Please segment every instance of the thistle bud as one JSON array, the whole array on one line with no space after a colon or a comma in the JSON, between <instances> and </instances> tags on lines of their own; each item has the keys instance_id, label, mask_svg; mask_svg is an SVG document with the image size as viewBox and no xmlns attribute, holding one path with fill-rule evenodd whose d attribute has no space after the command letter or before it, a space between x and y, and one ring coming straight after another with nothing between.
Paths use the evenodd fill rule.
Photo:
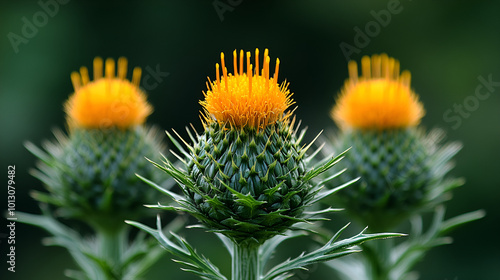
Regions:
<instances>
[{"instance_id":1,"label":"thistle bud","mask_svg":"<svg viewBox=\"0 0 500 280\"><path fill-rule=\"evenodd\" d=\"M359 181L338 193L336 197L349 214L376 230L386 230L397 224L403 219L425 207L429 207L445 199L445 194L449 189L447 184L443 182L446 174L452 166L449 160L460 149L460 145L456 143L440 145L444 133L436 130L427 135L418 125L425 111L417 96L410 87L410 74L407 70L399 74L399 62L384 54L362 58L362 76L358 77L357 63L349 62L350 79L346 81L331 115L341 129L336 138L330 142L333 149L339 151L352 147L342 164L348 169L338 179L343 180L349 178L362 177ZM456 185L458 181L450 181L450 185Z\"/></svg>"},{"instance_id":2,"label":"thistle bud","mask_svg":"<svg viewBox=\"0 0 500 280\"><path fill-rule=\"evenodd\" d=\"M202 116L204 123L204 132L191 137L192 145L186 144L189 150L182 153L186 156L184 170L179 169L167 160L165 166L158 166L176 179L184 190L185 198L176 201L182 206L174 209L189 212L201 221L208 230L224 234L238 244L249 243L261 244L268 239L291 228L293 224L309 219L303 210L315 200L321 186L312 183L311 179L332 165L335 160L330 161L327 165L313 171L306 166L305 152L310 145L306 147L300 145L302 137L298 137L291 113L286 111L293 102L286 83L277 84L279 61L277 59L274 76L270 77L269 66L270 60L267 49L264 54L263 69L259 69L258 49L256 50L255 73L250 62L250 53L246 53L247 67L246 72L243 71L243 50L238 57L234 51L234 73L229 73L225 66L224 55L221 53L222 75L219 74L219 64L216 65L216 80L209 82L205 98L201 103L204 109Z\"/></svg>"},{"instance_id":3,"label":"thistle bud","mask_svg":"<svg viewBox=\"0 0 500 280\"><path fill-rule=\"evenodd\" d=\"M61 132L55 133L59 142L46 144L46 153L31 145L27 147L41 159L38 170L34 174L47 185L48 194L38 193L34 195L38 200L55 205L61 215L83 220L96 227L104 228L123 227L125 218L139 218L145 214L143 204L154 201L154 191L149 188L134 173L145 174L160 181L166 178L161 172L154 172L154 168L143 157L155 157L162 148L161 140L158 136L157 130L144 127L143 123L152 110L139 86L141 72L139 68L134 69L132 82L126 81L127 61L123 58L118 59L118 74L115 78L115 62L111 59L106 60L103 78L103 61L97 57L94 61L94 81L90 81L87 68L82 67L79 73L73 72L71 77L75 91L65 105L69 133L67 137Z\"/></svg>"}]
</instances>

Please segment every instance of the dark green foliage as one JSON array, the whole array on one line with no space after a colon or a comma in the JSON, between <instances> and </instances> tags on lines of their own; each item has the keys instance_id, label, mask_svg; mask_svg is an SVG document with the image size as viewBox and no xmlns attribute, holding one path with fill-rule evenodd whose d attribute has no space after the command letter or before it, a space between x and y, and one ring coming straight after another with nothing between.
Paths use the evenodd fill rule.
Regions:
<instances>
[{"instance_id":1,"label":"dark green foliage","mask_svg":"<svg viewBox=\"0 0 500 280\"><path fill-rule=\"evenodd\" d=\"M136 172L161 181L165 180L165 174L158 172L147 161L144 157L153 157L158 155L158 151L162 148L155 129L149 130L142 127L137 127L126 130L114 129L74 129L67 138L61 133L56 133L59 143L50 143L46 146L47 154L31 144L26 145L28 149L42 160L38 166L39 170L34 170L34 175L44 182L49 193L35 193L35 199L55 205L60 215L80 219L101 227L114 227L123 224L123 220L127 218L138 218L144 215L145 209L142 205L155 201L155 191L150 188L135 175Z\"/></svg>"},{"instance_id":2,"label":"dark green foliage","mask_svg":"<svg viewBox=\"0 0 500 280\"><path fill-rule=\"evenodd\" d=\"M325 245L311 252L307 253L303 252L297 257L288 259L271 268L265 272L267 262L275 252L275 250L283 241L295 238L303 235L299 233L288 232L281 236L276 236L268 240L263 246L259 252L260 267L261 269L258 279L267 280L292 279L294 270L306 270L308 265L324 262L355 253L360 252L359 247L356 247L367 241L404 236L404 234L390 233L367 234L363 231L352 237L345 239L338 239L347 226L345 226L334 234L326 243ZM156 229L144 225L136 222L128 221L126 223L141 229L155 237L165 249L180 259L175 261L185 266L183 270L191 272L199 276L203 279L216 280L224 280L229 279L220 273L219 269L214 265L203 255L199 255L193 247L185 240L173 233L171 239L164 235L160 219L158 217ZM232 255L234 251L234 247L239 245L231 242L224 236L218 235Z\"/></svg>"}]
</instances>

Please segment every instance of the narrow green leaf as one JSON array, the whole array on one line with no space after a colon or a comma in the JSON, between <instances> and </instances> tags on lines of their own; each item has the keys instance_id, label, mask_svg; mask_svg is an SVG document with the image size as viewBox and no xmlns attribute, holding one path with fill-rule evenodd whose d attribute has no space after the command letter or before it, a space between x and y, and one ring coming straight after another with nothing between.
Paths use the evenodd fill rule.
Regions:
<instances>
[{"instance_id":1,"label":"narrow green leaf","mask_svg":"<svg viewBox=\"0 0 500 280\"><path fill-rule=\"evenodd\" d=\"M136 176L147 184L151 186L170 197L175 201L181 201L185 200L184 197L177 194L166 189L147 179L138 174L135 174Z\"/></svg>"},{"instance_id":2,"label":"narrow green leaf","mask_svg":"<svg viewBox=\"0 0 500 280\"><path fill-rule=\"evenodd\" d=\"M404 234L392 233L365 234L364 231L353 237L336 242L333 242L339 237L340 233L348 226L346 226L340 230L322 247L308 254L302 254L297 258L290 260L290 259L272 268L263 278L263 280L274 280L281 276L289 273L293 270L300 269L305 269L306 266L316 263L330 260L350 254L358 252L360 251L353 247L370 240L381 239L404 236Z\"/></svg>"},{"instance_id":3,"label":"narrow green leaf","mask_svg":"<svg viewBox=\"0 0 500 280\"><path fill-rule=\"evenodd\" d=\"M460 215L449 219L444 222L443 223L440 230L440 234L445 234L464 224L483 218L486 214L484 210L477 210L472 212L471 212Z\"/></svg>"},{"instance_id":4,"label":"narrow green leaf","mask_svg":"<svg viewBox=\"0 0 500 280\"><path fill-rule=\"evenodd\" d=\"M316 167L307 172L302 179L304 181L308 181L316 177L331 168L343 158L345 154L348 150L346 150L338 155L334 157L333 157L324 164Z\"/></svg>"},{"instance_id":5,"label":"narrow green leaf","mask_svg":"<svg viewBox=\"0 0 500 280\"><path fill-rule=\"evenodd\" d=\"M313 204L323 199L324 198L329 196L349 186L354 183L360 179L360 177L358 177L343 184L333 189L322 192L319 192L309 203L309 204Z\"/></svg>"},{"instance_id":6,"label":"narrow green leaf","mask_svg":"<svg viewBox=\"0 0 500 280\"><path fill-rule=\"evenodd\" d=\"M124 221L127 223L140 229L145 231L153 236L164 248L175 256L181 259L180 263L186 265L191 268L183 268L183 270L194 273L200 276L204 279L217 280L226 280L226 277L221 274L216 266L215 266L207 259L203 256L198 255L190 244L179 236L172 232L170 232L171 236L175 239L175 243L168 238L163 234L160 217L158 215L157 220L157 229L154 229L137 222L131 221Z\"/></svg>"}]
</instances>

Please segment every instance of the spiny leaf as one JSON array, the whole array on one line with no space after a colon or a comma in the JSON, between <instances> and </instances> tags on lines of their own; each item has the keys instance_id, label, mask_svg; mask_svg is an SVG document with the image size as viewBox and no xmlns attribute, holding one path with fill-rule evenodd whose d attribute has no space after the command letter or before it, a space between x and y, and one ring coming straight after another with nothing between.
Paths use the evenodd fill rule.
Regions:
<instances>
[{"instance_id":1,"label":"spiny leaf","mask_svg":"<svg viewBox=\"0 0 500 280\"><path fill-rule=\"evenodd\" d=\"M304 159L304 163L307 165L311 162L316 155L322 150L325 145L325 143L322 143L315 151L306 157Z\"/></svg>"},{"instance_id":2,"label":"spiny leaf","mask_svg":"<svg viewBox=\"0 0 500 280\"><path fill-rule=\"evenodd\" d=\"M166 133L168 137L172 142L181 152L184 155L188 158L190 157L190 155L184 148L176 139L176 138L171 135L167 130ZM191 152L193 151L193 147L191 146L185 141L179 135L174 129L173 131L176 135L184 144Z\"/></svg>"},{"instance_id":3,"label":"spiny leaf","mask_svg":"<svg viewBox=\"0 0 500 280\"><path fill-rule=\"evenodd\" d=\"M160 244L168 251L177 257L182 259L182 261L176 261L187 265L189 268L182 269L194 273L200 276L204 279L217 280L227 280L227 278L220 273L217 267L213 265L210 261L203 256L198 255L192 246L184 239L172 232L170 234L175 239L175 243L165 236L162 231L161 220L158 214L157 221L157 229L154 229L137 222L129 221L125 222L147 232L157 239Z\"/></svg>"},{"instance_id":4,"label":"spiny leaf","mask_svg":"<svg viewBox=\"0 0 500 280\"><path fill-rule=\"evenodd\" d=\"M335 242L334 241L338 238L340 234L346 227L344 227L336 234L322 247L308 254L303 253L298 257L294 259L290 259L272 268L263 278L263 280L273 280L296 269L305 269L306 266L314 263L327 261L330 260L360 251L360 250L352 248L363 243L370 240L395 237L404 236L404 234L391 233L369 234L362 232L357 235L350 238Z\"/></svg>"},{"instance_id":5,"label":"spiny leaf","mask_svg":"<svg viewBox=\"0 0 500 280\"><path fill-rule=\"evenodd\" d=\"M347 187L353 183L359 180L360 178L358 177L339 186L333 189L322 192L319 192L309 203L309 204L313 204L320 200L333 194Z\"/></svg>"},{"instance_id":6,"label":"spiny leaf","mask_svg":"<svg viewBox=\"0 0 500 280\"><path fill-rule=\"evenodd\" d=\"M259 249L261 275L264 275L263 271L268 261L272 256L279 245L286 240L307 235L303 232L295 231L288 231L282 235L278 235L266 241Z\"/></svg>"},{"instance_id":7,"label":"spiny leaf","mask_svg":"<svg viewBox=\"0 0 500 280\"><path fill-rule=\"evenodd\" d=\"M314 168L305 174L305 176L301 179L304 181L308 181L316 177L322 173L326 171L332 167L342 159L348 150L347 150L334 157L333 157L328 161L324 164L316 168Z\"/></svg>"},{"instance_id":8,"label":"spiny leaf","mask_svg":"<svg viewBox=\"0 0 500 280\"><path fill-rule=\"evenodd\" d=\"M103 271L99 269L93 259L90 259L88 250L89 248L88 244L84 244L78 233L54 219L47 206L42 204L40 205L43 215L36 215L19 212L16 213L19 222L33 225L41 228L50 233L53 237L49 239L48 245L65 247L76 262L85 273L87 279L105 279L105 275L103 275Z\"/></svg>"},{"instance_id":9,"label":"spiny leaf","mask_svg":"<svg viewBox=\"0 0 500 280\"><path fill-rule=\"evenodd\" d=\"M184 197L170 191L145 178L138 174L135 175L147 184L151 186L170 197L174 200L177 201L182 201L186 199Z\"/></svg>"},{"instance_id":10,"label":"spiny leaf","mask_svg":"<svg viewBox=\"0 0 500 280\"><path fill-rule=\"evenodd\" d=\"M259 206L266 203L266 201L259 201L254 198L251 194L243 194L233 189L228 185L221 180L220 179L220 183L225 187L234 195L238 198L234 201L236 201L248 207L252 210L252 212Z\"/></svg>"},{"instance_id":11,"label":"spiny leaf","mask_svg":"<svg viewBox=\"0 0 500 280\"><path fill-rule=\"evenodd\" d=\"M50 165L52 160L52 157L50 156L35 145L31 142L25 142L24 144L25 148L38 158L44 162L46 164Z\"/></svg>"},{"instance_id":12,"label":"spiny leaf","mask_svg":"<svg viewBox=\"0 0 500 280\"><path fill-rule=\"evenodd\" d=\"M464 224L483 218L486 214L484 210L477 210L475 211L463 214L447 220L443 223L440 232L441 234L445 234Z\"/></svg>"},{"instance_id":13,"label":"spiny leaf","mask_svg":"<svg viewBox=\"0 0 500 280\"><path fill-rule=\"evenodd\" d=\"M303 157L307 151L314 143L318 138L321 135L322 131L320 131L314 139L305 147L300 150L300 154L299 157Z\"/></svg>"}]
</instances>

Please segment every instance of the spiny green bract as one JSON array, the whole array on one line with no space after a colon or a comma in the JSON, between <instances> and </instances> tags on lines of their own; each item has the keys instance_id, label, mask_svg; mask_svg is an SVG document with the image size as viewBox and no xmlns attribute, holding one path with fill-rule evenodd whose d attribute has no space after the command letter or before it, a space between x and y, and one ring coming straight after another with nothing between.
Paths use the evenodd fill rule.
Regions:
<instances>
[{"instance_id":1,"label":"spiny green bract","mask_svg":"<svg viewBox=\"0 0 500 280\"><path fill-rule=\"evenodd\" d=\"M282 121L258 131L246 128L236 129L227 129L216 123L208 125L193 147L191 157L187 164L187 171L191 180L195 183L193 188L187 188L187 196L199 211L198 218L209 228L225 234L237 242L249 239L254 239L261 243L273 236L283 232L296 222L301 220L301 215L312 195L310 183L302 180L306 170L301 149L290 126Z\"/></svg>"},{"instance_id":2,"label":"spiny green bract","mask_svg":"<svg viewBox=\"0 0 500 280\"><path fill-rule=\"evenodd\" d=\"M418 209L443 199L442 195L449 189L447 184L441 184L445 175L451 167L449 160L460 148L460 144L454 143L438 148L438 143L442 138L442 132L435 131L427 136L421 130L414 128L399 129L382 131L374 130L354 130L344 131L339 135L339 139L334 140L335 150L340 151L350 146L353 148L346 154L342 167L347 167L347 171L338 178L343 181L349 178L362 177L359 181L338 193L337 197L349 213L374 229L381 230L387 230ZM455 185L457 180L450 184Z\"/></svg>"},{"instance_id":3,"label":"spiny green bract","mask_svg":"<svg viewBox=\"0 0 500 280\"><path fill-rule=\"evenodd\" d=\"M59 206L58 210L62 215L80 219L101 227L110 227L123 226L123 219L138 218L144 215L144 204L155 200L155 192L137 177L135 173L145 174L160 181L165 180L165 174L157 171L145 160L144 156L155 157L162 148L156 129L146 129L141 126L124 130L114 128L108 129L74 129L67 138L60 133L56 134L60 143L52 143L46 146L48 154L31 145L27 147L43 161L39 165L39 171L35 171L35 176L45 183L50 194L38 193L34 197L43 202L47 202Z\"/></svg>"}]
</instances>

